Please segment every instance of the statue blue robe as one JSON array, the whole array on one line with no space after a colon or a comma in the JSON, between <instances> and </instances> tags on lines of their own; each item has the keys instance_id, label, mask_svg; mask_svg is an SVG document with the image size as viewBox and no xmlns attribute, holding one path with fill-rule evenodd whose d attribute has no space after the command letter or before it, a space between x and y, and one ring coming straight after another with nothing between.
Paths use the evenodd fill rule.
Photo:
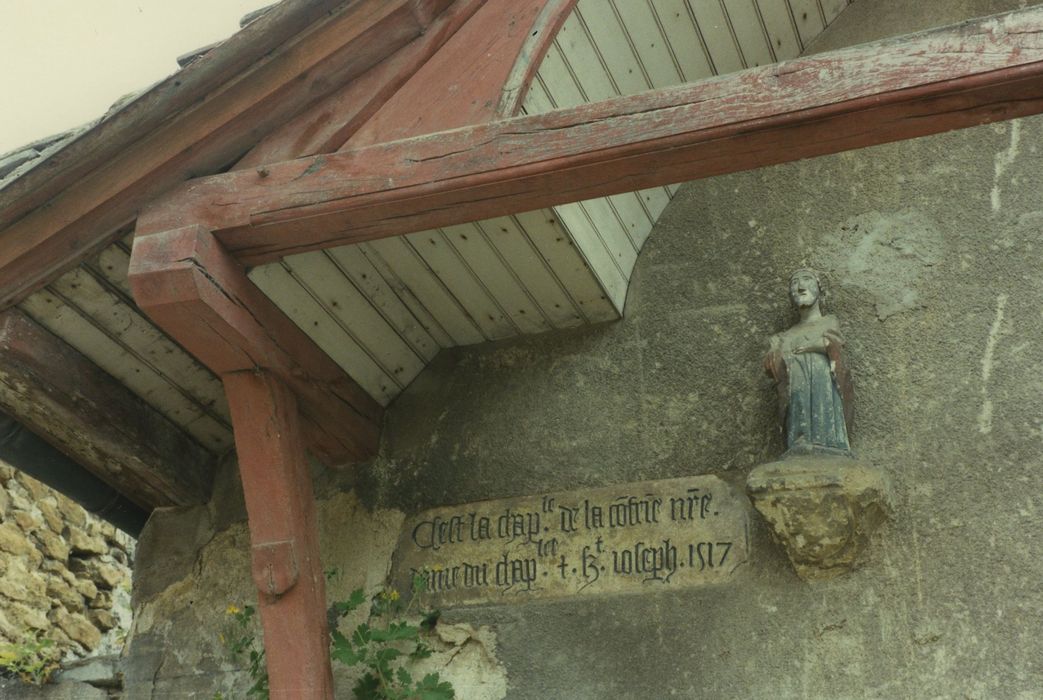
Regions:
<instances>
[{"instance_id":1,"label":"statue blue robe","mask_svg":"<svg viewBox=\"0 0 1043 700\"><path fill-rule=\"evenodd\" d=\"M840 353L842 345L839 333L839 325L835 316L824 316L812 321L798 324L771 339L771 348L784 366L784 374L777 379L781 412L785 426L787 454L831 453L850 454L848 431L851 415L852 394L850 381Z\"/></svg>"}]
</instances>

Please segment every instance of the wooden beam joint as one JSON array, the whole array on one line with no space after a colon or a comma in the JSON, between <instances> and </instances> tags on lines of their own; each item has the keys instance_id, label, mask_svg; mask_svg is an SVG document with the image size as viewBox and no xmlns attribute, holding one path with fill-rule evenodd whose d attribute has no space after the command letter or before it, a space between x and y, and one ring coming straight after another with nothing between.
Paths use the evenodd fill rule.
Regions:
<instances>
[{"instance_id":1,"label":"wooden beam joint","mask_svg":"<svg viewBox=\"0 0 1043 700\"><path fill-rule=\"evenodd\" d=\"M136 237L128 276L138 305L165 331L221 378L233 372L264 370L271 372L293 390L300 401L307 445L315 455L331 466L366 459L376 454L382 409L334 362L248 279L243 268L206 229L198 225Z\"/></svg>"}]
</instances>

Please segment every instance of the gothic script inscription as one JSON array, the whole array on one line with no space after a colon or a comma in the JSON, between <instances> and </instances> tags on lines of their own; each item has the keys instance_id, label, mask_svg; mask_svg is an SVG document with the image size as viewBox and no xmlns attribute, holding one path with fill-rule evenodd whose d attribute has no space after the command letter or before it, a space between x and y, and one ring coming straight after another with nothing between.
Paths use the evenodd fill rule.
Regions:
<instances>
[{"instance_id":1,"label":"gothic script inscription","mask_svg":"<svg viewBox=\"0 0 1043 700\"><path fill-rule=\"evenodd\" d=\"M408 590L413 574L421 571L427 577L425 599L436 606L519 602L530 599L644 591L691 586L727 580L748 557L748 525L746 500L715 476L697 476L595 489L460 505L426 511L405 525L395 557L395 578L398 588Z\"/></svg>"}]
</instances>

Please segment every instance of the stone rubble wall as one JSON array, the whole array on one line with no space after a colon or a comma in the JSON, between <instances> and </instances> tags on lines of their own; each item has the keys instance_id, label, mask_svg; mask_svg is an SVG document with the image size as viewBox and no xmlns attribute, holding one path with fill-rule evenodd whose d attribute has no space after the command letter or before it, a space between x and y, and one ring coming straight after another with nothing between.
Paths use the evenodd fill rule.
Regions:
<instances>
[{"instance_id":1,"label":"stone rubble wall","mask_svg":"<svg viewBox=\"0 0 1043 700\"><path fill-rule=\"evenodd\" d=\"M131 537L108 523L94 517L68 498L0 461L0 645L24 643L28 639L45 638L53 640L64 661L121 650L130 622L130 600L131 569L135 543Z\"/></svg>"}]
</instances>

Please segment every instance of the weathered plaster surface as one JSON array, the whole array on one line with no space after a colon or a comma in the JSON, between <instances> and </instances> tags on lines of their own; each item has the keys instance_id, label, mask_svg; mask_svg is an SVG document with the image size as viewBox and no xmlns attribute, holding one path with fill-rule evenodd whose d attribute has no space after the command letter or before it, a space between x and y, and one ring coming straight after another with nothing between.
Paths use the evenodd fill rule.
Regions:
<instances>
[{"instance_id":1,"label":"weathered plaster surface","mask_svg":"<svg viewBox=\"0 0 1043 700\"><path fill-rule=\"evenodd\" d=\"M256 605L256 595L249 574L249 536L244 519L245 512L234 464L227 464L217 478L215 496L209 506L156 511L141 535L147 554L136 561L135 577L134 622L123 664L125 692L127 698L196 697L211 699L216 691L228 698L243 697L250 684L241 659L233 659L221 639L235 628L226 610L230 606ZM322 554L327 576L327 600L345 601L357 587L372 595L386 586L393 550L405 516L397 510L365 507L340 475L319 474L318 513ZM417 676L436 671L464 692L460 698L493 700L504 697L507 676L495 658L496 632L460 623L439 626L437 636L429 640L434 654L415 669ZM336 664L334 674L338 697L348 697L358 673ZM340 630L347 635L367 617L364 611L340 620ZM263 639L258 623L253 627L258 643Z\"/></svg>"}]
</instances>

